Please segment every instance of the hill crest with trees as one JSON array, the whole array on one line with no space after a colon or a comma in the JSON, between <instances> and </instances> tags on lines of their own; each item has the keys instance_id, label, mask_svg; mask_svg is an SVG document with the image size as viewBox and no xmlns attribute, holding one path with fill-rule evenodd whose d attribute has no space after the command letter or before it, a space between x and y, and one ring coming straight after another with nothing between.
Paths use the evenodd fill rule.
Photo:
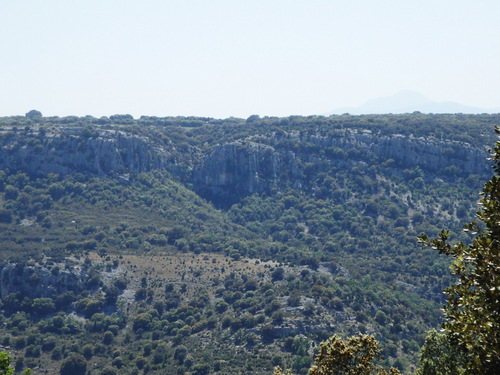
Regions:
<instances>
[{"instance_id":1,"label":"hill crest with trees","mask_svg":"<svg viewBox=\"0 0 500 375\"><path fill-rule=\"evenodd\" d=\"M418 245L416 239L423 232L435 237L441 228L450 228L451 239L469 241L460 228L474 215L479 191L491 172L487 149L495 141L494 126L500 122L499 115L425 115L418 113L404 115L307 117L228 119L188 117L155 118L118 115L107 117L46 117L33 112L26 116L0 118L0 236L3 280L2 311L2 345L11 352L18 368L31 367L34 374L47 369L54 372L83 357L91 374L136 373L272 373L274 366L293 369L295 373L307 373L320 342L335 334L351 337L359 333L373 335L379 341L386 367L394 366L406 374L414 371L428 330L441 326L442 290L454 280L448 271L449 261ZM37 294L41 285L59 284L62 278L77 274L81 278L72 286L52 294Z\"/></svg>"}]
</instances>

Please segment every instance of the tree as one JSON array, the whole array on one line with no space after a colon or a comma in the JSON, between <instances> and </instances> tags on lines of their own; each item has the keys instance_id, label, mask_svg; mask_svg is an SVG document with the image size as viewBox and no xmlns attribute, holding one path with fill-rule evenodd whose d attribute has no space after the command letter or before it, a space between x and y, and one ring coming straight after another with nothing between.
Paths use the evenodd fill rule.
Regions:
<instances>
[{"instance_id":1,"label":"tree","mask_svg":"<svg viewBox=\"0 0 500 375\"><path fill-rule=\"evenodd\" d=\"M51 183L48 188L48 192L52 198L53 199L57 201L58 200L64 195L65 191L65 190L64 186L60 183Z\"/></svg>"},{"instance_id":2,"label":"tree","mask_svg":"<svg viewBox=\"0 0 500 375\"><path fill-rule=\"evenodd\" d=\"M146 330L146 331L150 329L151 321L152 323L152 318L151 314L147 313L140 313L134 318L133 327L134 332L136 332L140 329Z\"/></svg>"},{"instance_id":3,"label":"tree","mask_svg":"<svg viewBox=\"0 0 500 375\"><path fill-rule=\"evenodd\" d=\"M415 375L451 375L463 373L463 354L458 346L453 342L447 333L439 333L432 329L427 335L425 342L421 350L420 357L420 366Z\"/></svg>"},{"instance_id":4,"label":"tree","mask_svg":"<svg viewBox=\"0 0 500 375\"><path fill-rule=\"evenodd\" d=\"M0 209L0 222L5 223L11 223L12 219L12 212L8 210L4 209Z\"/></svg>"},{"instance_id":5,"label":"tree","mask_svg":"<svg viewBox=\"0 0 500 375\"><path fill-rule=\"evenodd\" d=\"M118 297L121 293L119 289L115 286L109 286L105 288L105 301L107 305L115 305L117 301Z\"/></svg>"},{"instance_id":6,"label":"tree","mask_svg":"<svg viewBox=\"0 0 500 375\"><path fill-rule=\"evenodd\" d=\"M88 360L89 360L92 358L94 351L94 349L92 345L88 344L86 344L82 349L83 356Z\"/></svg>"},{"instance_id":7,"label":"tree","mask_svg":"<svg viewBox=\"0 0 500 375\"><path fill-rule=\"evenodd\" d=\"M466 373L473 374L496 374L500 365L500 176L500 142L497 141L492 155L494 175L484 186L483 197L480 202L482 207L477 213L477 217L485 224L483 229L476 221L466 225L465 230L471 232L476 236L470 245L459 242L453 245L448 243L449 231L442 231L437 239L430 240L425 234L420 236L419 241L454 259L451 269L453 274L458 276L458 282L444 290L449 299L444 308L445 320L443 327L466 353L465 364ZM500 129L496 127L496 132L500 134Z\"/></svg>"},{"instance_id":8,"label":"tree","mask_svg":"<svg viewBox=\"0 0 500 375\"><path fill-rule=\"evenodd\" d=\"M55 305L52 299L50 298L35 298L32 303L31 307L33 312L39 315L45 315L51 313L55 311Z\"/></svg>"},{"instance_id":9,"label":"tree","mask_svg":"<svg viewBox=\"0 0 500 375\"><path fill-rule=\"evenodd\" d=\"M210 373L210 365L207 363L203 363L201 364L195 364L192 369L192 373L195 375L206 375Z\"/></svg>"},{"instance_id":10,"label":"tree","mask_svg":"<svg viewBox=\"0 0 500 375\"><path fill-rule=\"evenodd\" d=\"M284 275L284 270L282 267L278 267L273 271L271 275L272 275L272 280L275 281L279 281L283 279Z\"/></svg>"},{"instance_id":11,"label":"tree","mask_svg":"<svg viewBox=\"0 0 500 375\"><path fill-rule=\"evenodd\" d=\"M10 185L5 186L4 195L5 200L16 200L19 195L19 190L17 187Z\"/></svg>"},{"instance_id":12,"label":"tree","mask_svg":"<svg viewBox=\"0 0 500 375\"><path fill-rule=\"evenodd\" d=\"M3 351L1 352L0 353L0 375L11 375L14 373L14 369L10 368L11 362L11 357L7 352ZM26 371L25 369L24 375L28 375L31 373L31 369L27 369Z\"/></svg>"},{"instance_id":13,"label":"tree","mask_svg":"<svg viewBox=\"0 0 500 375\"><path fill-rule=\"evenodd\" d=\"M86 360L82 355L73 353L68 356L62 363L60 370L60 375L85 375L86 371Z\"/></svg>"},{"instance_id":14,"label":"tree","mask_svg":"<svg viewBox=\"0 0 500 375\"><path fill-rule=\"evenodd\" d=\"M187 348L183 345L181 345L177 347L174 353L174 359L178 361L181 365L183 363L185 358L187 354Z\"/></svg>"},{"instance_id":15,"label":"tree","mask_svg":"<svg viewBox=\"0 0 500 375\"><path fill-rule=\"evenodd\" d=\"M326 341L321 343L319 352L316 356L314 365L309 370L309 375L339 375L343 374L356 375L373 375L377 374L384 375L396 375L401 373L397 369L391 368L388 371L374 364L373 361L379 359L380 349L378 349L378 344L374 337L360 334L358 337L349 337L345 343L339 336L335 335ZM274 375L291 375L290 371L283 372L278 366L274 371Z\"/></svg>"},{"instance_id":16,"label":"tree","mask_svg":"<svg viewBox=\"0 0 500 375\"><path fill-rule=\"evenodd\" d=\"M109 345L114 341L114 334L110 331L106 331L103 338L103 342L104 344Z\"/></svg>"},{"instance_id":17,"label":"tree","mask_svg":"<svg viewBox=\"0 0 500 375\"><path fill-rule=\"evenodd\" d=\"M42 118L42 113L40 111L36 110L33 109L26 113L25 116L32 119L38 119Z\"/></svg>"}]
</instances>

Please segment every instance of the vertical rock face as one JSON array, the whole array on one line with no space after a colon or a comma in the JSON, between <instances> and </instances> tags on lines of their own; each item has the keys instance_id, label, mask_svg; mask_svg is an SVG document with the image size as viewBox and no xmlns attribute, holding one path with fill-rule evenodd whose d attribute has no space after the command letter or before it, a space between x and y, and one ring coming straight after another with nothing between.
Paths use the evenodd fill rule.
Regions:
<instances>
[{"instance_id":1,"label":"vertical rock face","mask_svg":"<svg viewBox=\"0 0 500 375\"><path fill-rule=\"evenodd\" d=\"M100 130L90 134L81 128L56 128L49 134L31 135L29 142L21 132L4 141L0 146L0 169L20 170L35 175L54 173L61 175L78 172L94 175L107 175L129 171L144 172L156 169L167 169L174 175L193 183L194 189L202 196L218 204L231 204L247 194L269 192L275 188L288 188L301 189L312 185L315 174L333 166L339 169L349 168L358 163L380 164L392 159L399 168L412 168L417 167L437 175L444 173L459 176L489 173L488 165L484 162L488 155L486 148L478 148L465 143L420 137L375 133L368 130L342 129L328 129L328 134L309 130L255 135L250 138L215 146L203 155L201 149L187 148L182 156L186 168L177 168L167 163L175 151L174 144L170 143L171 149L160 145L155 140L121 131Z\"/></svg>"},{"instance_id":2,"label":"vertical rock face","mask_svg":"<svg viewBox=\"0 0 500 375\"><path fill-rule=\"evenodd\" d=\"M19 292L26 296L31 298L50 297L56 296L64 293L68 291L80 292L83 288L86 277L86 272L79 267L70 269L50 270L44 267L37 267L18 264L8 263L0 267L0 296L3 298L9 294Z\"/></svg>"},{"instance_id":3,"label":"vertical rock face","mask_svg":"<svg viewBox=\"0 0 500 375\"><path fill-rule=\"evenodd\" d=\"M489 168L485 161L488 156L487 148L477 148L465 143L429 138L398 135L377 135L367 130L365 131L347 131L339 132L338 136L328 137L315 136L309 137L305 140L321 147L337 147L345 151L352 149L362 149L370 151L381 161L392 159L400 165L409 168L418 166L424 170L435 172L454 166L467 174L479 174L488 173Z\"/></svg>"},{"instance_id":4,"label":"vertical rock face","mask_svg":"<svg viewBox=\"0 0 500 375\"><path fill-rule=\"evenodd\" d=\"M196 190L203 196L220 203L223 201L230 202L243 195L268 191L277 186L277 182L284 168L283 164L288 164L292 172L298 170L294 164L295 160L293 153L278 153L273 147L248 141L246 142L240 141L217 146L205 157L201 164L194 171L193 177Z\"/></svg>"},{"instance_id":5,"label":"vertical rock face","mask_svg":"<svg viewBox=\"0 0 500 375\"><path fill-rule=\"evenodd\" d=\"M311 163L316 166L316 170L321 171L321 165L334 165L339 168L347 168L360 162L381 163L391 159L400 167L405 168L419 167L438 176L451 168L453 173L463 176L488 173L489 169L485 161L488 156L486 148L478 148L457 142L423 138L406 137L401 135L374 135L369 131L343 130L330 136L312 135L302 135L295 133L258 137L260 143L239 141L217 146L212 149L195 169L193 179L195 190L204 197L217 203L228 204L233 203L243 196L255 193L269 192L272 188L288 186L298 189L311 183L305 169Z\"/></svg>"},{"instance_id":6,"label":"vertical rock face","mask_svg":"<svg viewBox=\"0 0 500 375\"><path fill-rule=\"evenodd\" d=\"M165 167L167 152L155 146L147 138L125 134L120 132L102 132L96 137L85 137L67 132L41 137L41 147L33 147L23 143L18 139L5 145L0 148L0 168L8 168L12 170L21 170L37 175L45 175L49 173L56 173L62 175L78 172L102 175L125 169L142 172Z\"/></svg>"}]
</instances>

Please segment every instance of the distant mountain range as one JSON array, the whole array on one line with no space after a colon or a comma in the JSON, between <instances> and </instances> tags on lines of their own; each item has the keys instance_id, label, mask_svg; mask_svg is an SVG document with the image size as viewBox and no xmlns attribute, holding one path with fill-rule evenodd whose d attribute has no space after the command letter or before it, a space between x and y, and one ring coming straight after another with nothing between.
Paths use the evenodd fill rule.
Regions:
<instances>
[{"instance_id":1,"label":"distant mountain range","mask_svg":"<svg viewBox=\"0 0 500 375\"><path fill-rule=\"evenodd\" d=\"M381 114L392 113L396 114L403 113L411 113L417 111L424 113L465 113L469 114L486 113L500 113L500 108L492 108L488 109L469 106L454 102L436 102L417 92L404 90L392 96L379 98L370 100L358 107L346 107L333 110L328 114L338 114L349 113L354 115L367 114Z\"/></svg>"}]
</instances>

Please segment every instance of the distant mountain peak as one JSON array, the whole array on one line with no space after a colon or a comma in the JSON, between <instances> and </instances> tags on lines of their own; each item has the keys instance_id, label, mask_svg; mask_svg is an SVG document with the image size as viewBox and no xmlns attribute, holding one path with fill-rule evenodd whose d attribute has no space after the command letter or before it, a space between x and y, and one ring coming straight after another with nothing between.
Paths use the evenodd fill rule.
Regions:
<instances>
[{"instance_id":1,"label":"distant mountain peak","mask_svg":"<svg viewBox=\"0 0 500 375\"><path fill-rule=\"evenodd\" d=\"M419 104L424 103L433 103L433 101L422 94L418 92L410 90L401 90L392 96L383 98L380 99L384 100L393 99L402 100Z\"/></svg>"},{"instance_id":2,"label":"distant mountain peak","mask_svg":"<svg viewBox=\"0 0 500 375\"><path fill-rule=\"evenodd\" d=\"M500 112L500 109L487 109L469 106L454 102L436 102L417 92L409 90L402 90L391 96L372 99L357 107L350 107L338 108L329 114L339 114L348 113L356 115L367 114L379 114L392 113L396 114L405 113L412 113L416 111L424 113L467 113L471 114L478 113L495 113Z\"/></svg>"}]
</instances>

